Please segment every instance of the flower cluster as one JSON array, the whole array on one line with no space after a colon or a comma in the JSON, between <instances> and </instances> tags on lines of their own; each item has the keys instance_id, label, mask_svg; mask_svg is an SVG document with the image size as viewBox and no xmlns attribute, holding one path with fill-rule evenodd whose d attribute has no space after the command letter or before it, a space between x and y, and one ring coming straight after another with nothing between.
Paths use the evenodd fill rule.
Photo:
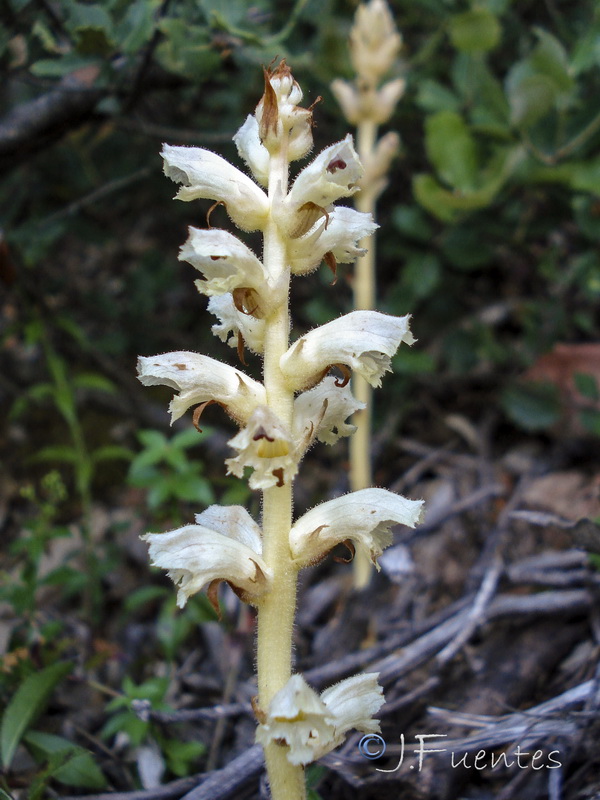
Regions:
<instances>
[{"instance_id":1,"label":"flower cluster","mask_svg":"<svg viewBox=\"0 0 600 800\"><path fill-rule=\"evenodd\" d=\"M377 682L378 673L366 673L346 679L318 694L305 682L300 674L293 675L284 688L275 695L266 714L259 714L262 718L256 734L257 741L265 745L271 742L288 747L288 760L294 765L305 765L321 757L342 743L347 732L353 729L366 733L376 733L380 731L379 723L371 716L378 711L384 701L382 689Z\"/></svg>"},{"instance_id":2,"label":"flower cluster","mask_svg":"<svg viewBox=\"0 0 600 800\"><path fill-rule=\"evenodd\" d=\"M376 229L370 215L333 204L355 192L363 171L350 136L324 150L299 173L288 191L287 174L289 162L304 157L312 146L312 110L299 107L303 94L284 61L265 73L265 92L253 115L249 116L233 139L253 178L210 151L192 147L163 147L165 174L179 184L179 200L209 199L223 205L232 221L242 230L261 230L265 244L262 260L228 230L191 228L179 255L200 273L196 286L219 321L212 332L237 349L243 366L245 347L264 358L265 383L259 383L243 371L198 353L178 352L139 359L139 378L144 385L166 385L176 392L169 406L173 422L194 406L194 423L208 402L220 405L240 428L229 443L235 453L226 462L228 473L241 477L250 469L249 487L264 491L264 520L260 527L242 506L210 506L191 524L166 533L145 534L153 564L165 569L178 587L178 605L206 586L213 601L219 582L227 582L242 600L256 606L258 613L278 619L278 603L294 605L294 598L280 599L278 593L290 584L286 577L323 558L340 542L365 553L374 563L391 540L391 525L417 525L422 501L411 501L382 489L368 489L320 504L285 529L277 520L291 518L291 494L277 491L291 485L305 452L317 440L331 444L355 430L347 418L363 406L353 398L348 382L352 369L378 387L399 344L413 342L407 316L398 318L373 311L355 311L299 337L290 347L287 336L290 275L306 275L324 262L335 271L338 262L350 262L363 252L358 242ZM350 727L372 732L378 726L371 717L383 700L374 675L357 676L318 695L297 674L289 679L289 666L286 678L272 678L278 686L263 697L258 739L268 748L274 743L286 745L289 764L305 764L338 745ZM266 546L274 535L278 537L278 548ZM270 663L271 673L277 675L278 665ZM284 634L291 641L291 627Z\"/></svg>"}]
</instances>

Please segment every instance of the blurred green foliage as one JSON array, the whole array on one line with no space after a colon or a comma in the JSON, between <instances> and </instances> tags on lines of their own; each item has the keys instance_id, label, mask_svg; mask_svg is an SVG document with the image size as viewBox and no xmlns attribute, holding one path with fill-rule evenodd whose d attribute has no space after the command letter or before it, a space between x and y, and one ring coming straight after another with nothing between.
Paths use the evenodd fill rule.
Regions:
<instances>
[{"instance_id":1,"label":"blurred green foliage","mask_svg":"<svg viewBox=\"0 0 600 800\"><path fill-rule=\"evenodd\" d=\"M316 148L342 136L347 128L327 88L333 77L352 75L345 41L355 8L355 2L303 0L294 3L143 0L41 4L12 0L8 4L10 24L1 43L5 102L24 114L35 99L79 89L87 99L55 123L24 137L23 146L11 152L0 131L0 165L6 176L0 195L5 201L4 234L22 277L24 302L48 305L58 298L106 356L119 360L177 346L220 352L201 316L202 303L189 289L189 272L173 258L188 223L201 224L207 205L170 203L173 189L161 174L160 141L207 146L237 160L230 138L261 94L261 67L277 56L289 59L310 103L321 93L326 101L316 109ZM417 370L512 377L559 340L576 342L599 335L594 309L600 295L600 153L600 116L592 100L600 86L600 12L594 2L544 4L503 0L397 0L391 4L405 42L401 66L409 88L391 125L401 133L405 144L379 208L379 292L386 312L412 312L424 359ZM305 324L348 308L349 292L320 283L317 298L312 278L298 292L299 311L306 300Z\"/></svg>"}]
</instances>

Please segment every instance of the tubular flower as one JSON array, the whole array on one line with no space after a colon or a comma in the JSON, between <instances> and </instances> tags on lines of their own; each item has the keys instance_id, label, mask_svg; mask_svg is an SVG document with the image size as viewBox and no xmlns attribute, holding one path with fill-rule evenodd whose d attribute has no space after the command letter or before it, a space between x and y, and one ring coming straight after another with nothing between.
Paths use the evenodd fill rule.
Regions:
<instances>
[{"instance_id":1,"label":"tubular flower","mask_svg":"<svg viewBox=\"0 0 600 800\"><path fill-rule=\"evenodd\" d=\"M255 353L262 354L264 346L265 326L265 319L258 319L239 310L236 306L232 295L228 293L223 295L210 297L207 309L219 319L219 323L212 326L211 330L219 338L230 346L238 349L245 344Z\"/></svg>"},{"instance_id":2,"label":"tubular flower","mask_svg":"<svg viewBox=\"0 0 600 800\"><path fill-rule=\"evenodd\" d=\"M202 198L212 199L224 204L230 217L239 228L249 231L263 228L268 218L269 210L269 202L267 196L252 179L230 164L226 160L210 151L201 148L180 146L176 147L165 144L162 151L165 175L174 181L183 184L175 198L186 201Z\"/></svg>"},{"instance_id":3,"label":"tubular flower","mask_svg":"<svg viewBox=\"0 0 600 800\"><path fill-rule=\"evenodd\" d=\"M152 357L140 357L138 361L138 378L144 386L166 385L178 391L169 406L172 422L181 417L191 406L213 401L223 405L229 414L237 421L243 424L248 420L257 406L265 402L266 393L263 385L255 381L237 369L209 357L190 352L181 351Z\"/></svg>"},{"instance_id":4,"label":"tubular flower","mask_svg":"<svg viewBox=\"0 0 600 800\"><path fill-rule=\"evenodd\" d=\"M303 677L298 674L293 675L285 686L273 697L264 721L257 728L256 740L265 746L272 742L288 746L287 760L296 765L306 765L326 754L342 743L345 735L351 728L364 732L376 732L380 730L378 722L370 716L377 711L383 703L382 689L377 683L378 674L372 673L352 677L341 682L319 694L307 685Z\"/></svg>"},{"instance_id":5,"label":"tubular flower","mask_svg":"<svg viewBox=\"0 0 600 800\"><path fill-rule=\"evenodd\" d=\"M249 115L244 123L233 137L234 142L240 156L249 167L254 177L261 185L266 187L268 184L268 180L270 161L270 154L260 140L258 122L255 116Z\"/></svg>"},{"instance_id":6,"label":"tubular flower","mask_svg":"<svg viewBox=\"0 0 600 800\"><path fill-rule=\"evenodd\" d=\"M246 602L255 603L268 588L271 575L261 556L260 540L256 524L242 506L219 508L215 513L213 506L197 517L197 521L207 524L188 525L165 533L148 533L141 538L149 543L149 549L152 565L168 569L168 575L178 587L177 605L182 608L190 596L201 590L203 586L214 581L227 581Z\"/></svg>"},{"instance_id":7,"label":"tubular flower","mask_svg":"<svg viewBox=\"0 0 600 800\"><path fill-rule=\"evenodd\" d=\"M378 568L377 559L392 541L391 526L399 524L415 527L420 521L423 501L414 501L380 488L370 488L357 491L321 504L304 514L293 526L290 532L290 547L293 559L301 568L317 561L338 544L350 540L356 549L363 552Z\"/></svg>"},{"instance_id":8,"label":"tubular flower","mask_svg":"<svg viewBox=\"0 0 600 800\"><path fill-rule=\"evenodd\" d=\"M219 295L242 288L254 290L257 296L266 294L266 274L262 263L247 246L236 237L224 230L216 229L202 230L190 226L188 241L180 248L179 260L188 262L203 274L203 279L194 282L200 293L208 296Z\"/></svg>"},{"instance_id":9,"label":"tubular flower","mask_svg":"<svg viewBox=\"0 0 600 800\"><path fill-rule=\"evenodd\" d=\"M305 441L307 447L315 438L325 443L332 445L341 437L350 435L356 430L355 426L347 423L346 419L356 411L365 407L363 403L356 400L352 395L349 385L339 386L334 377L328 376L311 390L302 393L294 401L294 432L296 441Z\"/></svg>"},{"instance_id":10,"label":"tubular flower","mask_svg":"<svg viewBox=\"0 0 600 800\"><path fill-rule=\"evenodd\" d=\"M290 387L297 391L313 386L332 365L345 365L361 374L373 387L380 387L382 374L390 370L390 360L401 342L411 344L415 341L408 326L410 316L396 317L369 310L360 310L352 312L309 332L296 341L281 358L280 365Z\"/></svg>"},{"instance_id":11,"label":"tubular flower","mask_svg":"<svg viewBox=\"0 0 600 800\"><path fill-rule=\"evenodd\" d=\"M253 412L246 425L229 443L238 452L238 456L226 460L229 474L243 477L245 467L252 467L253 471L249 479L249 486L254 489L264 489L289 483L297 473L298 461L296 454L296 447L285 427L271 410L266 405L261 405Z\"/></svg>"},{"instance_id":12,"label":"tubular flower","mask_svg":"<svg viewBox=\"0 0 600 800\"><path fill-rule=\"evenodd\" d=\"M328 212L326 218L322 218L309 232L300 238L290 240L288 248L288 256L292 273L299 274L306 274L317 268L323 259L330 253L334 257L335 262L346 263L352 262L367 251L358 246L361 239L373 234L378 227L370 214L359 212L347 207L339 206Z\"/></svg>"}]
</instances>

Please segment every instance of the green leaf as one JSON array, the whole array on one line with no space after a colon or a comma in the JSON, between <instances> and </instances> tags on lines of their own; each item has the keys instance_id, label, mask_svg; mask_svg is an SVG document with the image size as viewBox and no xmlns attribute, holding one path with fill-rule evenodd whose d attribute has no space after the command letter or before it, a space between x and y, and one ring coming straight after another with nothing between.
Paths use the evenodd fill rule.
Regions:
<instances>
[{"instance_id":1,"label":"green leaf","mask_svg":"<svg viewBox=\"0 0 600 800\"><path fill-rule=\"evenodd\" d=\"M157 599L162 598L169 594L169 590L165 587L153 586L145 586L136 590L125 599L124 606L125 611L131 613L147 603Z\"/></svg>"},{"instance_id":2,"label":"green leaf","mask_svg":"<svg viewBox=\"0 0 600 800\"><path fill-rule=\"evenodd\" d=\"M75 787L100 790L106 787L107 783L103 774L95 762L90 752L70 742L62 737L40 731L31 731L25 735L24 740L31 750L34 757L40 760L45 760L55 754L64 754L65 758L61 766L53 771L52 778L66 785Z\"/></svg>"},{"instance_id":3,"label":"green leaf","mask_svg":"<svg viewBox=\"0 0 600 800\"><path fill-rule=\"evenodd\" d=\"M107 55L115 46L113 22L105 6L99 4L76 2L69 2L69 16L67 25L71 33L74 34L79 52L85 54Z\"/></svg>"},{"instance_id":4,"label":"green leaf","mask_svg":"<svg viewBox=\"0 0 600 800\"><path fill-rule=\"evenodd\" d=\"M130 449L119 445L107 445L98 448L93 452L91 457L93 462L96 463L103 461L118 460L131 460L134 455Z\"/></svg>"},{"instance_id":5,"label":"green leaf","mask_svg":"<svg viewBox=\"0 0 600 800\"><path fill-rule=\"evenodd\" d=\"M545 115L554 107L557 95L556 86L549 77L541 74L534 74L520 79L509 84L508 92L512 124L517 125L531 126Z\"/></svg>"},{"instance_id":6,"label":"green leaf","mask_svg":"<svg viewBox=\"0 0 600 800\"><path fill-rule=\"evenodd\" d=\"M499 44L501 37L501 27L497 18L490 10L483 8L474 8L470 10L453 16L450 21L449 28L450 39L454 47L461 51L470 53L479 52L484 52L492 50Z\"/></svg>"},{"instance_id":7,"label":"green leaf","mask_svg":"<svg viewBox=\"0 0 600 800\"><path fill-rule=\"evenodd\" d=\"M50 695L56 686L72 669L72 664L60 662L52 665L26 678L20 686L6 708L0 726L0 755L5 769L9 768L16 749L24 733L43 710Z\"/></svg>"},{"instance_id":8,"label":"green leaf","mask_svg":"<svg viewBox=\"0 0 600 800\"><path fill-rule=\"evenodd\" d=\"M212 38L208 29L197 25L192 25L184 19L169 18L160 20L158 27L165 36L157 48L156 55L164 68L171 72L182 75L195 82L203 81L220 67L220 54L213 48Z\"/></svg>"},{"instance_id":9,"label":"green leaf","mask_svg":"<svg viewBox=\"0 0 600 800\"><path fill-rule=\"evenodd\" d=\"M204 426L201 434L193 427L187 428L175 434L170 441L171 447L181 448L185 449L199 445L209 434L210 430Z\"/></svg>"},{"instance_id":10,"label":"green leaf","mask_svg":"<svg viewBox=\"0 0 600 800\"><path fill-rule=\"evenodd\" d=\"M116 35L120 48L124 53L131 54L137 53L143 45L150 41L155 29L155 16L157 8L161 5L161 0L136 0L129 5L123 18L116 29Z\"/></svg>"},{"instance_id":11,"label":"green leaf","mask_svg":"<svg viewBox=\"0 0 600 800\"><path fill-rule=\"evenodd\" d=\"M560 400L558 390L553 384L541 383L516 383L504 391L501 397L501 402L507 416L520 427L530 432L545 430L560 420Z\"/></svg>"},{"instance_id":12,"label":"green leaf","mask_svg":"<svg viewBox=\"0 0 600 800\"><path fill-rule=\"evenodd\" d=\"M442 221L452 223L467 213L488 206L496 193L487 189L467 193L451 192L441 186L432 175L416 175L413 180L413 192L419 203L433 215Z\"/></svg>"},{"instance_id":13,"label":"green leaf","mask_svg":"<svg viewBox=\"0 0 600 800\"><path fill-rule=\"evenodd\" d=\"M516 63L508 73L505 84L511 110L511 119L514 125L531 126L553 109L564 105L569 95L576 86L570 71L566 51L556 38L538 27L535 31L539 41L537 45L528 57Z\"/></svg>"},{"instance_id":14,"label":"green leaf","mask_svg":"<svg viewBox=\"0 0 600 800\"><path fill-rule=\"evenodd\" d=\"M570 92L575 84L571 74L567 54L563 46L555 36L540 28L536 28L535 33L540 41L529 58L529 63L534 71L545 75L553 80L558 90L562 92Z\"/></svg>"},{"instance_id":15,"label":"green leaf","mask_svg":"<svg viewBox=\"0 0 600 800\"><path fill-rule=\"evenodd\" d=\"M102 375L97 373L80 373L73 378L73 385L78 388L97 390L112 394L116 393L116 387L114 383Z\"/></svg>"},{"instance_id":16,"label":"green leaf","mask_svg":"<svg viewBox=\"0 0 600 800\"><path fill-rule=\"evenodd\" d=\"M477 173L477 160L475 143L466 124L461 116L455 112L449 111L441 111L427 118L425 126L426 134L426 148L429 157L443 181L456 188L463 191L475 188Z\"/></svg>"},{"instance_id":17,"label":"green leaf","mask_svg":"<svg viewBox=\"0 0 600 800\"><path fill-rule=\"evenodd\" d=\"M586 398L596 401L600 399L600 393L596 377L590 374L578 373L574 373L574 382L578 392Z\"/></svg>"},{"instance_id":18,"label":"green leaf","mask_svg":"<svg viewBox=\"0 0 600 800\"><path fill-rule=\"evenodd\" d=\"M54 461L66 463L76 463L78 459L77 451L69 445L53 445L42 448L30 457L31 462L37 462Z\"/></svg>"},{"instance_id":19,"label":"green leaf","mask_svg":"<svg viewBox=\"0 0 600 800\"><path fill-rule=\"evenodd\" d=\"M451 90L434 80L430 79L426 79L419 82L416 100L418 106L426 112L451 111L458 112L460 108L460 100Z\"/></svg>"},{"instance_id":20,"label":"green leaf","mask_svg":"<svg viewBox=\"0 0 600 800\"><path fill-rule=\"evenodd\" d=\"M600 65L600 18L581 36L578 38L571 56L571 68L574 74L577 75L595 67Z\"/></svg>"}]
</instances>

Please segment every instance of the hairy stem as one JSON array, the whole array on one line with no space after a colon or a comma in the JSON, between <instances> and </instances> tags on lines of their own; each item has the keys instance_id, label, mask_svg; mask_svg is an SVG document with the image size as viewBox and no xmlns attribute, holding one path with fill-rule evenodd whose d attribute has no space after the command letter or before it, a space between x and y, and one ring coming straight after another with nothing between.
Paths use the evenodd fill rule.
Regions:
<instances>
[{"instance_id":1,"label":"hairy stem","mask_svg":"<svg viewBox=\"0 0 600 800\"><path fill-rule=\"evenodd\" d=\"M285 686L291 676L292 635L296 600L297 571L292 563L289 545L289 534L292 522L292 485L286 484L263 490L263 557L273 576L271 590L261 601L258 612L257 664L260 708L266 710L275 694ZM264 380L269 408L291 429L293 418L293 393L287 387L279 365L281 357L289 347L289 269L287 265L285 241L275 222L272 218L265 231L264 244L264 264L273 283L280 287L285 283L281 301L266 321L264 356ZM287 759L287 748L272 742L264 749L273 800L303 800L305 793L304 771L302 767L293 766ZM269 196L272 206L283 197L287 189L288 170L287 149L284 142L278 153L272 155L269 182Z\"/></svg>"}]
</instances>

